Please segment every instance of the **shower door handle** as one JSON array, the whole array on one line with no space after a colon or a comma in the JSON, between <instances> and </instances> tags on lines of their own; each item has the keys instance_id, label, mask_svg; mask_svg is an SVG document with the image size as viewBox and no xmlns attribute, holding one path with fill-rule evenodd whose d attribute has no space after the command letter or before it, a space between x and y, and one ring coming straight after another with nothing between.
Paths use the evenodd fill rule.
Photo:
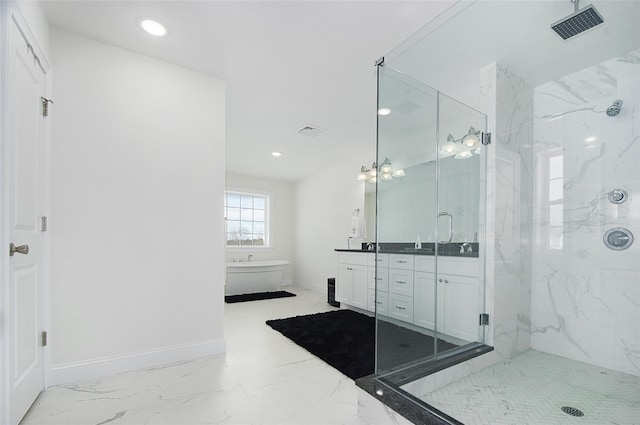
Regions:
<instances>
[{"instance_id":1,"label":"shower door handle","mask_svg":"<svg viewBox=\"0 0 640 425\"><path fill-rule=\"evenodd\" d=\"M443 216L445 216L449 218L449 236L448 240L440 240L437 242L442 243L450 243L452 242L453 234L453 219L451 214L447 212L440 212L438 215L438 219Z\"/></svg>"}]
</instances>

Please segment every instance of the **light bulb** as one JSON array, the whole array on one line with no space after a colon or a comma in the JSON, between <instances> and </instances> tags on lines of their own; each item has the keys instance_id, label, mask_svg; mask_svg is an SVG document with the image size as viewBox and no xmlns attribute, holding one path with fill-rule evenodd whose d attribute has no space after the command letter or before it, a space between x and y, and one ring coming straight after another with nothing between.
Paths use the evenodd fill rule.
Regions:
<instances>
[{"instance_id":1,"label":"light bulb","mask_svg":"<svg viewBox=\"0 0 640 425\"><path fill-rule=\"evenodd\" d=\"M279 157L283 154L282 153L275 151L270 154L275 157Z\"/></svg>"},{"instance_id":2,"label":"light bulb","mask_svg":"<svg viewBox=\"0 0 640 425\"><path fill-rule=\"evenodd\" d=\"M473 127L470 127L470 128L467 135L463 138L463 144L468 147L471 148L475 147L479 142L479 140Z\"/></svg>"},{"instance_id":3,"label":"light bulb","mask_svg":"<svg viewBox=\"0 0 640 425\"><path fill-rule=\"evenodd\" d=\"M405 171L403 169L399 169L395 171L394 171L392 175L395 177L404 177L405 175Z\"/></svg>"},{"instance_id":4,"label":"light bulb","mask_svg":"<svg viewBox=\"0 0 640 425\"><path fill-rule=\"evenodd\" d=\"M390 114L391 112L392 111L388 108L381 108L378 110L378 114L382 116L385 116Z\"/></svg>"},{"instance_id":5,"label":"light bulb","mask_svg":"<svg viewBox=\"0 0 640 425\"><path fill-rule=\"evenodd\" d=\"M389 173L382 173L380 177L381 180L390 180L392 179L392 175Z\"/></svg>"},{"instance_id":6,"label":"light bulb","mask_svg":"<svg viewBox=\"0 0 640 425\"><path fill-rule=\"evenodd\" d=\"M384 173L390 173L391 171L391 164L388 158L386 158L380 168L380 171Z\"/></svg>"}]
</instances>

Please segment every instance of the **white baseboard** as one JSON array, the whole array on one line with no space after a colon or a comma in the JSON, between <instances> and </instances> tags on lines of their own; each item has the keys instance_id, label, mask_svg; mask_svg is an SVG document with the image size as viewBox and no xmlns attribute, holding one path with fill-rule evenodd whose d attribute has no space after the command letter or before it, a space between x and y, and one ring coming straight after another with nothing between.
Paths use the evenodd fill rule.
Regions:
<instances>
[{"instance_id":1,"label":"white baseboard","mask_svg":"<svg viewBox=\"0 0 640 425\"><path fill-rule=\"evenodd\" d=\"M293 285L306 289L319 293L326 293L327 289L326 285L325 287L311 284L299 281L293 281Z\"/></svg>"},{"instance_id":2,"label":"white baseboard","mask_svg":"<svg viewBox=\"0 0 640 425\"><path fill-rule=\"evenodd\" d=\"M199 343L175 346L116 356L95 359L87 361L75 362L52 366L49 381L50 385L59 385L86 379L98 378L119 373L148 368L171 363L224 353L226 349L225 339L219 339Z\"/></svg>"}]
</instances>

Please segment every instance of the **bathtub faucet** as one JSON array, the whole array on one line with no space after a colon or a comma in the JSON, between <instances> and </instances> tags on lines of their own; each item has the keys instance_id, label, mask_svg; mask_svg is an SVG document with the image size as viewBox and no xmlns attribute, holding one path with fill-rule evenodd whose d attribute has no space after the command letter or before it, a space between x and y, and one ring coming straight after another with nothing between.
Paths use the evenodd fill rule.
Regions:
<instances>
[{"instance_id":1,"label":"bathtub faucet","mask_svg":"<svg viewBox=\"0 0 640 425\"><path fill-rule=\"evenodd\" d=\"M251 262L252 256L253 258L253 254L249 253L251 254L248 254L248 260L246 261Z\"/></svg>"}]
</instances>

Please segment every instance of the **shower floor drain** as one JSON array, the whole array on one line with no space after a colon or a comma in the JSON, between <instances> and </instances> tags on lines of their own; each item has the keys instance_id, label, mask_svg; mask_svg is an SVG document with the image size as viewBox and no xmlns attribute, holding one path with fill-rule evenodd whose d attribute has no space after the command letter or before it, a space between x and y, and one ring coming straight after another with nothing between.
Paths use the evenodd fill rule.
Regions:
<instances>
[{"instance_id":1,"label":"shower floor drain","mask_svg":"<svg viewBox=\"0 0 640 425\"><path fill-rule=\"evenodd\" d=\"M584 413L580 410L576 408L567 406L563 406L561 409L563 412L569 415L576 417L583 417Z\"/></svg>"}]
</instances>

